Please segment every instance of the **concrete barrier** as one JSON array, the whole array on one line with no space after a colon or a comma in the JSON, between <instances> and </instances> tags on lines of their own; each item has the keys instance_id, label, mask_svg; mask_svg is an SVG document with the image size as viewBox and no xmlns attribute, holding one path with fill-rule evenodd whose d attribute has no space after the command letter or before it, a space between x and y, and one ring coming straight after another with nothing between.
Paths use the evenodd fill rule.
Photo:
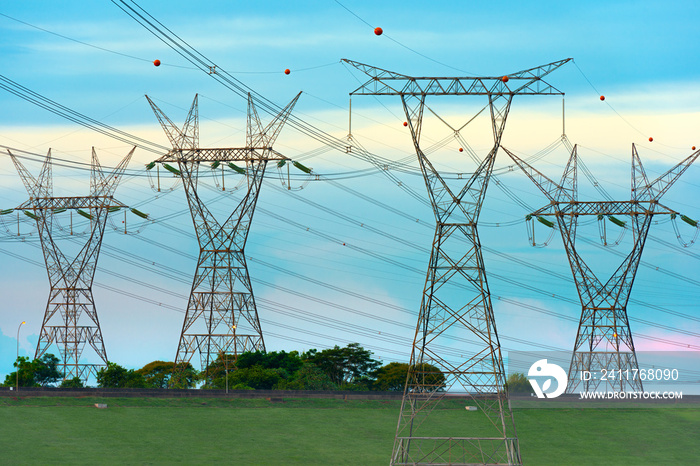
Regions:
<instances>
[{"instance_id":1,"label":"concrete barrier","mask_svg":"<svg viewBox=\"0 0 700 466\"><path fill-rule=\"evenodd\" d=\"M332 391L274 390L230 390L227 394L225 390L213 389L177 389L101 388L56 388L46 387L28 388L22 387L17 391L11 387L0 387L0 396L19 397L147 397L176 398L180 397L197 398L245 398L250 399L259 398L270 399L293 398L320 398L350 400L402 400L403 392L365 391Z\"/></svg>"},{"instance_id":2,"label":"concrete barrier","mask_svg":"<svg viewBox=\"0 0 700 466\"><path fill-rule=\"evenodd\" d=\"M108 398L112 397L135 398L226 398L254 399L260 398L275 402L291 398L307 398L349 400L402 400L404 392L370 391L334 391L330 390L316 391L290 390L233 390L205 389L171 389L107 388L22 388L18 392L12 387L0 387L0 397L70 397L74 398L89 397ZM510 400L516 408L549 408L594 406L598 403L619 407L628 404L643 405L666 404L700 404L700 395L685 395L681 400L648 400L632 401L626 400L597 402L593 400L580 400L578 395L563 395L553 400L539 400L527 395L511 395ZM447 398L462 399L470 399L470 395L460 394L447 394ZM491 398L492 395L476 395L477 398Z\"/></svg>"}]
</instances>

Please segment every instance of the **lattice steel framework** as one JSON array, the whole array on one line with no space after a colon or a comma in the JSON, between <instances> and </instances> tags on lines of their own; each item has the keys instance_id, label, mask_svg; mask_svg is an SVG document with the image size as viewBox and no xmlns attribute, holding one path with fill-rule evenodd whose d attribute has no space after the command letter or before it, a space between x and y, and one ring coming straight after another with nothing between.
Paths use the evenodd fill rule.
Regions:
<instances>
[{"instance_id":1,"label":"lattice steel framework","mask_svg":"<svg viewBox=\"0 0 700 466\"><path fill-rule=\"evenodd\" d=\"M695 152L652 182L647 177L634 143L632 149L631 199L627 201L579 201L577 185L577 147L574 146L560 182L556 183L506 149L504 150L546 196L551 203L528 215L528 219L554 217L560 230L582 306L582 311L568 376L567 393L571 393L580 388L584 391L607 390L642 391L642 379L631 376L603 380L599 374L588 380L581 380L583 371L598 373L602 368L635 375L638 365L627 313L627 305L650 226L654 216L663 214L674 215L679 214L659 203L661 198L688 167L693 163L700 153ZM597 216L600 221L612 217L617 223L622 224L618 217L629 217L633 239L633 244L630 252L608 280L604 283L595 275L580 255L575 246L577 223L580 216Z\"/></svg>"},{"instance_id":2,"label":"lattice steel framework","mask_svg":"<svg viewBox=\"0 0 700 466\"><path fill-rule=\"evenodd\" d=\"M38 179L34 178L15 155L8 151L31 198L16 208L35 220L39 234L51 289L34 358L40 358L54 343L58 348L61 359L58 367L64 379L79 378L85 382L108 362L92 291L93 281L108 214L127 206L114 199L113 195L135 149L131 150L111 173L105 175L93 147L92 154L90 195L83 197L54 197L53 192L51 151L49 150ZM90 230L84 245L72 260L66 257L57 244L53 235L54 215L70 209L90 220ZM88 364L81 362L84 350L87 345L104 364Z\"/></svg>"},{"instance_id":3,"label":"lattice steel framework","mask_svg":"<svg viewBox=\"0 0 700 466\"><path fill-rule=\"evenodd\" d=\"M350 95L400 95L436 220L436 229L410 361L410 365L391 460L391 465L442 464L521 464L518 441L505 386L505 373L477 230L478 217L514 95L563 95L559 91L541 79L570 60L566 59L501 77L412 77L347 60L343 60L369 75L371 79L354 91ZM450 187L420 147L420 141L425 101L427 95L437 96L483 95L488 97L494 142L493 147L469 179L455 189ZM457 361L446 348L454 346L453 337L472 339L474 345L457 350L462 353ZM444 408L459 408L463 421L455 423L453 418L443 419ZM464 402L473 403L486 419L478 420L465 409Z\"/></svg>"},{"instance_id":4,"label":"lattice steel framework","mask_svg":"<svg viewBox=\"0 0 700 466\"><path fill-rule=\"evenodd\" d=\"M199 352L202 371L219 356L231 354L235 357L245 351L265 350L265 347L244 252L246 242L267 163L287 159L273 150L272 146L299 97L301 92L264 128L258 115L252 97L248 95L247 144L242 148L199 148L197 95L194 100L182 129L178 128L150 99L147 99L174 148L155 162L162 163L178 163L177 173L182 179L200 249L199 257L176 355L175 367L186 367L195 353ZM247 191L227 219L222 224L217 221L198 194L197 185L199 167L204 161L216 164L237 162L246 164ZM239 172L244 170L234 165Z\"/></svg>"}]
</instances>

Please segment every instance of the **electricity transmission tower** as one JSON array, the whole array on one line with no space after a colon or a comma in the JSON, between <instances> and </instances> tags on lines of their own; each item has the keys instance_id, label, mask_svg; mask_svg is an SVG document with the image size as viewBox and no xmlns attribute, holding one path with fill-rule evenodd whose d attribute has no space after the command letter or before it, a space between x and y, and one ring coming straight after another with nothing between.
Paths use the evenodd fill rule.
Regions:
<instances>
[{"instance_id":1,"label":"electricity transmission tower","mask_svg":"<svg viewBox=\"0 0 700 466\"><path fill-rule=\"evenodd\" d=\"M111 173L105 175L93 147L92 154L90 195L82 197L53 197L52 158L49 150L38 179L34 178L14 154L8 151L25 186L30 198L14 210L20 210L36 221L51 289L34 358L40 358L54 343L58 348L61 358L58 368L66 381L78 377L85 383L90 376L96 376L97 371L108 362L92 291L93 281L108 214L128 206L114 199L113 195L123 173L131 158L135 148L131 150ZM67 210L73 210L90 221L90 229L85 243L73 260L67 258L57 245L53 234L54 216ZM87 344L104 364L87 364L80 361Z\"/></svg>"},{"instance_id":2,"label":"electricity transmission tower","mask_svg":"<svg viewBox=\"0 0 700 466\"><path fill-rule=\"evenodd\" d=\"M148 98L148 101L171 142L173 149L150 165L150 169L157 163L164 163L165 168L181 177L200 248L199 256L176 355L175 368L182 368L189 363L195 352L199 352L202 371L220 355L237 355L246 351L265 350L264 342L244 253L244 249L266 167L268 162L286 160L284 156L274 151L272 146L299 97L300 93L263 128L251 96L248 96L247 129L246 146L241 148L199 148L197 95L181 130ZM224 162L233 170L247 177L247 192L224 223L219 223L198 194L199 167L201 162L209 162L214 169ZM232 162L245 163L245 170ZM177 169L166 163L177 163Z\"/></svg>"},{"instance_id":3,"label":"electricity transmission tower","mask_svg":"<svg viewBox=\"0 0 700 466\"><path fill-rule=\"evenodd\" d=\"M477 229L478 217L514 95L563 95L542 79L569 60L564 60L500 77L466 77L460 78L412 77L351 61L343 60L371 77L350 95L399 95L401 99L436 220L436 230L410 360L410 365L391 460L391 465L440 464L521 464L518 441L505 387L506 377L494 318ZM468 180L448 183L421 148L420 142L425 100L429 96L453 96L478 95L487 97L494 140L493 147ZM454 349L454 339L467 337L472 345ZM444 418L447 408L456 408L462 419ZM465 400L475 405L486 417L465 410Z\"/></svg>"},{"instance_id":4,"label":"electricity transmission tower","mask_svg":"<svg viewBox=\"0 0 700 466\"><path fill-rule=\"evenodd\" d=\"M627 313L627 305L642 252L653 217L664 214L674 216L678 213L659 203L660 199L688 167L693 163L700 153L696 152L651 182L647 177L634 143L632 149L631 195L630 201L579 201L577 179L577 147L574 146L560 182L556 183L506 149L503 149L545 195L551 201L548 205L528 215L528 220L536 218L547 226L555 226L547 217L554 217L560 230L582 306L582 311L569 372L566 393L572 393L580 387L585 391L606 389L642 391L642 382L639 376L635 376L639 369ZM575 246L577 223L580 216L595 216L604 223L606 217L621 227L628 228L618 217L624 216L629 217L633 239L632 249L605 284L595 275L580 255ZM614 379L601 377L601 369L614 372L618 375ZM584 373L591 373L590 380L582 380Z\"/></svg>"}]
</instances>

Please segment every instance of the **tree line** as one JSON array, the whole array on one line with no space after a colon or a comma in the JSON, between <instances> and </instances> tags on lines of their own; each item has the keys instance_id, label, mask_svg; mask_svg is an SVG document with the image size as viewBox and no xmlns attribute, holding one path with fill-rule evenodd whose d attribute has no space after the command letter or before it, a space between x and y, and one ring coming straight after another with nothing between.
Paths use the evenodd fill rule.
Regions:
<instances>
[{"instance_id":1,"label":"tree line","mask_svg":"<svg viewBox=\"0 0 700 466\"><path fill-rule=\"evenodd\" d=\"M368 390L403 391L409 369L409 364L393 362L384 365L372 357L372 353L356 342L343 347L337 346L323 350L312 349L305 352L292 351L246 352L236 356L222 353L202 371L197 371L188 363L176 368L174 362L154 361L139 369L127 369L113 362L108 362L106 366L99 370L96 377L97 387L104 388L201 388L242 390L247 389L316 390ZM19 386L24 387L46 387L77 388L84 387L81 379L62 380L62 375L57 368L59 361L54 355L48 353L32 361L25 357L19 357L13 365L17 370L6 376L3 386L16 386L19 371ZM437 368L424 364L422 370L428 369L437 384L444 386L445 377Z\"/></svg>"},{"instance_id":2,"label":"tree line","mask_svg":"<svg viewBox=\"0 0 700 466\"><path fill-rule=\"evenodd\" d=\"M173 362L153 361L138 369L127 369L113 362L109 362L97 374L96 380L98 388L191 388L245 390L273 389L278 390L358 390L403 391L410 370L420 373L424 383L446 389L446 377L437 367L424 363L413 367L405 363L392 362L385 365L371 357L372 353L356 342L343 347L336 346L322 351L312 349L305 352L290 351L246 352L236 356L222 353L201 372L196 370L188 362L176 368ZM17 370L6 376L3 386L16 386L19 371L19 386L24 387L43 387L80 388L84 385L79 378L64 380L57 368L59 361L53 354L44 354L41 358L31 361L25 357L19 357L14 365ZM511 392L531 392L531 386L523 374L510 374L507 384Z\"/></svg>"}]
</instances>

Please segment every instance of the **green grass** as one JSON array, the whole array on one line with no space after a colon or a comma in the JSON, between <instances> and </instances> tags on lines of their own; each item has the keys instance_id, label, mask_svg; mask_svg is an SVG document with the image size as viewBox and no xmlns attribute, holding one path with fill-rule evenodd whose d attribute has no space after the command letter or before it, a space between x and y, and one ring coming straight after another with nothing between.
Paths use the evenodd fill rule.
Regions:
<instances>
[{"instance_id":1,"label":"green grass","mask_svg":"<svg viewBox=\"0 0 700 466\"><path fill-rule=\"evenodd\" d=\"M518 410L514 412L524 464L554 465L698 465L698 445L697 440L700 436L700 412L697 408L679 409L622 409L618 408L600 409L540 409Z\"/></svg>"},{"instance_id":2,"label":"green grass","mask_svg":"<svg viewBox=\"0 0 700 466\"><path fill-rule=\"evenodd\" d=\"M400 401L348 401L324 399L286 400L282 403L259 399L123 398L27 398L18 400L2 397L0 401L0 446L4 458L20 464L152 464L225 462L235 464L332 464L386 465L389 461ZM700 410L696 407L675 409L520 409L514 411L524 463L532 465L582 465L697 464L697 440L700 436ZM107 403L108 409L95 409L94 403Z\"/></svg>"}]
</instances>

